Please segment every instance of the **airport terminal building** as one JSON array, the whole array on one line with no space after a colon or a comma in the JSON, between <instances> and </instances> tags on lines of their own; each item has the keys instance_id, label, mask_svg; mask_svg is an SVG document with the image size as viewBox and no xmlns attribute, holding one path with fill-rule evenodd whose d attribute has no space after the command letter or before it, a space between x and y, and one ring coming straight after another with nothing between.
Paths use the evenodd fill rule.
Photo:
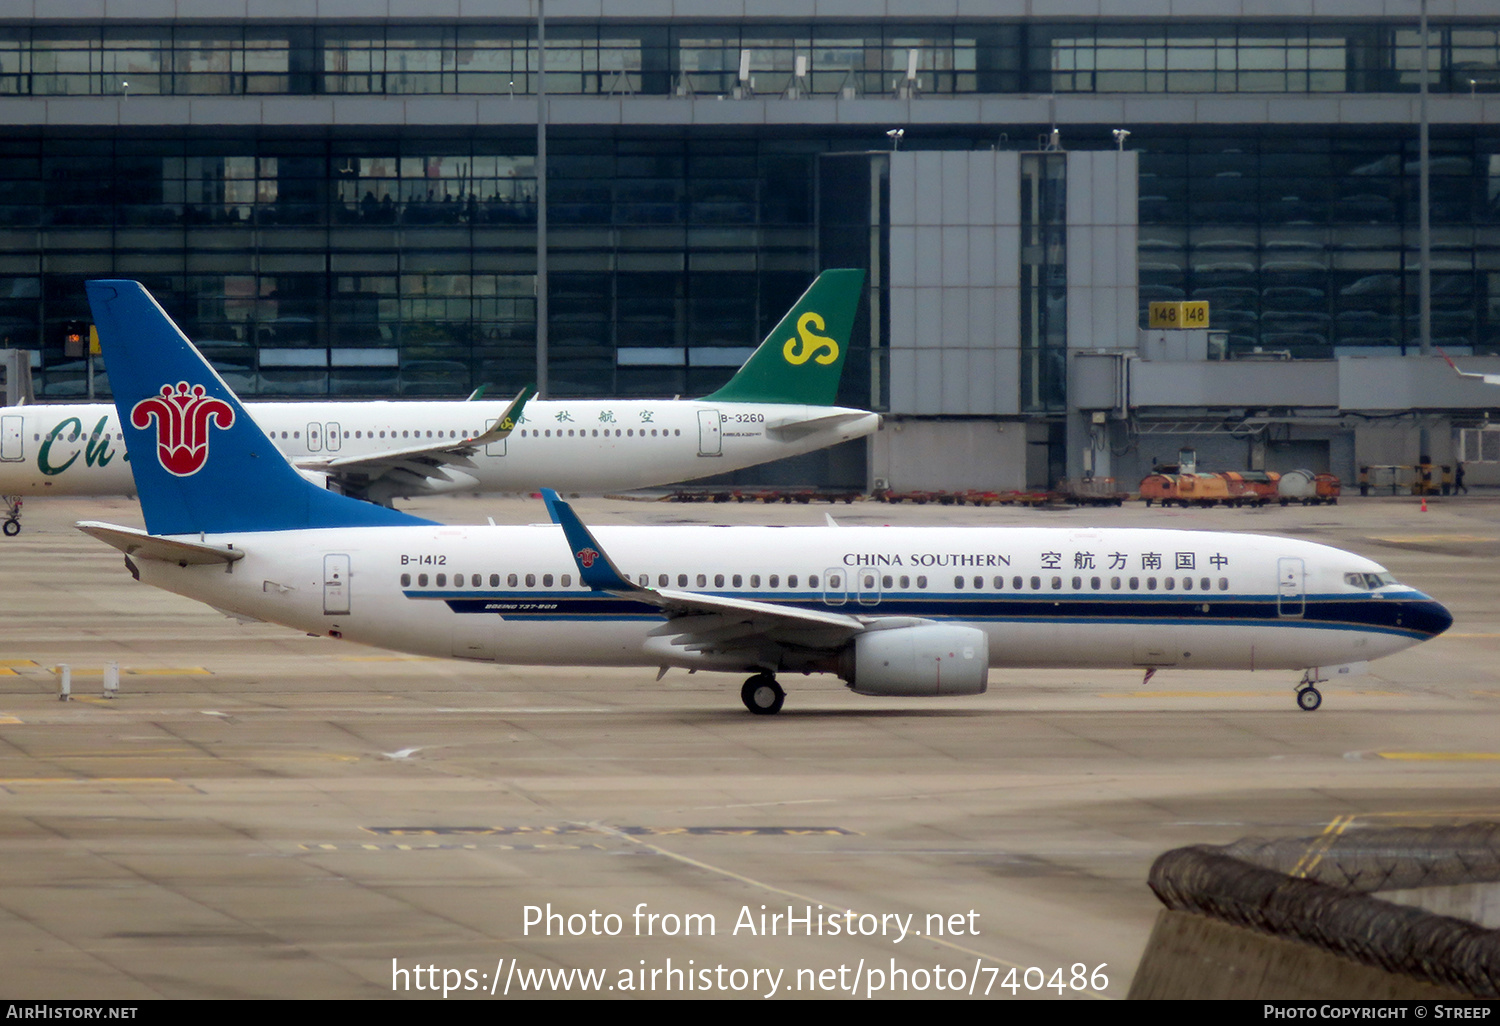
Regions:
<instances>
[{"instance_id":1,"label":"airport terminal building","mask_svg":"<svg viewBox=\"0 0 1500 1026\"><path fill-rule=\"evenodd\" d=\"M869 444L764 474L812 475L822 483L953 489L1046 486L1063 477L1115 476L1123 487L1190 446L1205 469L1329 470L1352 482L1361 464L1414 464L1424 430L1435 462L1465 461L1471 483L1500 483L1500 388L1456 377L1431 350L1441 347L1467 370L1500 371L1500 11L1492 0L1428 0L1427 95L1417 0L1058 0L546 0L548 384L552 397L704 395L722 383L822 267L857 266L869 272L840 402L882 411L887 423ZM139 278L246 397L462 397L481 384L503 393L537 380L537 0L13 0L0 14L0 347L28 352L39 400L76 400L87 393L85 278ZM1421 309L1421 130L1430 124L1430 345L1424 355ZM1206 330L1148 330L1148 305L1160 301L1207 301Z\"/></svg>"}]
</instances>

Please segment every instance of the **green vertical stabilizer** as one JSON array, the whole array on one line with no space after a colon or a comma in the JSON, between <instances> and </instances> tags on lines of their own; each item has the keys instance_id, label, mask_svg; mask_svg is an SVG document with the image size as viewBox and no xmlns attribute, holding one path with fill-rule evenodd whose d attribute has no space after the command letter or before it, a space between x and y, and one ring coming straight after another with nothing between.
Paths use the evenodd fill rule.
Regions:
<instances>
[{"instance_id":1,"label":"green vertical stabilizer","mask_svg":"<svg viewBox=\"0 0 1500 1026\"><path fill-rule=\"evenodd\" d=\"M834 405L853 325L860 300L865 272L861 269L824 270L727 384L703 399L707 401Z\"/></svg>"}]
</instances>

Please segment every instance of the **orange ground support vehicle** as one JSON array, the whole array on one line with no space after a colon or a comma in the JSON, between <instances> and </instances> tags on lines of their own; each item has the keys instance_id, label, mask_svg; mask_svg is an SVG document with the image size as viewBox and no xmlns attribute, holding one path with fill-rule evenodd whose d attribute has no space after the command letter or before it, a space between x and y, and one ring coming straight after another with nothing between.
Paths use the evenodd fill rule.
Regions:
<instances>
[{"instance_id":1,"label":"orange ground support vehicle","mask_svg":"<svg viewBox=\"0 0 1500 1026\"><path fill-rule=\"evenodd\" d=\"M1141 497L1149 506L1158 501L1164 506L1263 505L1278 498L1277 489L1279 475L1273 472L1244 471L1209 474L1192 474L1165 472L1149 475L1142 481L1139 489Z\"/></svg>"},{"instance_id":2,"label":"orange ground support vehicle","mask_svg":"<svg viewBox=\"0 0 1500 1026\"><path fill-rule=\"evenodd\" d=\"M1341 491L1341 484L1337 476L1327 473L1315 473L1309 470L1299 469L1282 474L1278 487L1280 504L1284 506L1297 501L1304 505L1326 504L1336 504Z\"/></svg>"}]
</instances>

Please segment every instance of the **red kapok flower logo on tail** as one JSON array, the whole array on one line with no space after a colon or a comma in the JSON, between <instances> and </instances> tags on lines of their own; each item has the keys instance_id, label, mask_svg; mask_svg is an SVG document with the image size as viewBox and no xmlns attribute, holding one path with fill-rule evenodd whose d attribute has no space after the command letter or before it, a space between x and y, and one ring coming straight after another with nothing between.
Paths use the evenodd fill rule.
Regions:
<instances>
[{"instance_id":1,"label":"red kapok flower logo on tail","mask_svg":"<svg viewBox=\"0 0 1500 1026\"><path fill-rule=\"evenodd\" d=\"M585 548L575 553L575 555L580 564L586 569L592 567L595 561L600 555L597 551L591 548Z\"/></svg>"},{"instance_id":2,"label":"red kapok flower logo on tail","mask_svg":"<svg viewBox=\"0 0 1500 1026\"><path fill-rule=\"evenodd\" d=\"M228 429L234 423L234 411L228 404L216 398L208 397L202 385L189 386L184 380L175 386L163 385L159 395L140 401L131 410L131 424L140 429L149 428L153 416L157 423L157 455L162 467L175 476L184 477L197 473L206 463L208 451L209 420L213 420L219 429Z\"/></svg>"}]
</instances>

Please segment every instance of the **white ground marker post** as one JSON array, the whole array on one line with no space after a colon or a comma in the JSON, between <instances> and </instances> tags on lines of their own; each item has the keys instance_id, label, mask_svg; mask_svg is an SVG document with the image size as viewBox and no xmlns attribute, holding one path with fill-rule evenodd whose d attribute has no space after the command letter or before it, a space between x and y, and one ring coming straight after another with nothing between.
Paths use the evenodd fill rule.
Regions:
<instances>
[{"instance_id":1,"label":"white ground marker post","mask_svg":"<svg viewBox=\"0 0 1500 1026\"><path fill-rule=\"evenodd\" d=\"M71 667L67 664L58 664L57 669L60 678L59 701L69 701L71 697Z\"/></svg>"},{"instance_id":2,"label":"white ground marker post","mask_svg":"<svg viewBox=\"0 0 1500 1026\"><path fill-rule=\"evenodd\" d=\"M103 697L107 699L116 698L119 690L119 661L110 661L105 664L103 678Z\"/></svg>"}]
</instances>

